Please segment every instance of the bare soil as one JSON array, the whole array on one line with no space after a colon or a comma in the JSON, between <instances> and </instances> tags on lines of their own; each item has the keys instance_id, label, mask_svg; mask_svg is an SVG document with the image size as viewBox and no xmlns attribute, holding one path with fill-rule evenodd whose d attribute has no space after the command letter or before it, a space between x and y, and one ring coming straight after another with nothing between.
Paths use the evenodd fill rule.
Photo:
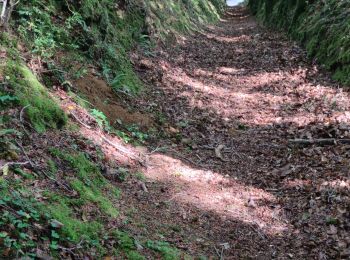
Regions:
<instances>
[{"instance_id":1,"label":"bare soil","mask_svg":"<svg viewBox=\"0 0 350 260\"><path fill-rule=\"evenodd\" d=\"M137 124L142 128L151 128L153 124L153 120L149 115L136 111L137 112L130 111L120 104L122 102L116 102L115 93L111 87L107 85L105 81L93 75L89 74L75 81L73 84L76 90L91 103L106 115L112 125L119 119L123 124L128 125L133 125Z\"/></svg>"}]
</instances>

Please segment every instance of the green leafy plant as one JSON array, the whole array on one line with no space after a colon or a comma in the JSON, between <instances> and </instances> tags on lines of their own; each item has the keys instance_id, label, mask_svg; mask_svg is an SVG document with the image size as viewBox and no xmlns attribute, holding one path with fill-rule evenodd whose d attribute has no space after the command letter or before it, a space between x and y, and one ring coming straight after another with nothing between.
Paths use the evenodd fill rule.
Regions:
<instances>
[{"instance_id":1,"label":"green leafy plant","mask_svg":"<svg viewBox=\"0 0 350 260\"><path fill-rule=\"evenodd\" d=\"M64 243L65 239L60 237L58 230L53 227L46 229L45 226L49 226L52 217L46 212L41 211L42 204L38 202L31 196L26 195L28 192L24 190L17 190L17 185L14 183L10 183L7 181L2 181L0 184L1 191L0 206L2 210L0 214L0 254L6 258L18 257L27 258L36 258L36 249L39 243L43 243L47 238L51 244L56 243L57 247L59 243ZM11 185L11 191L9 188Z\"/></svg>"},{"instance_id":2,"label":"green leafy plant","mask_svg":"<svg viewBox=\"0 0 350 260\"><path fill-rule=\"evenodd\" d=\"M90 112L93 117L94 117L100 128L104 129L108 131L111 129L110 123L109 122L105 114L102 112L94 108L93 110L92 108Z\"/></svg>"}]
</instances>

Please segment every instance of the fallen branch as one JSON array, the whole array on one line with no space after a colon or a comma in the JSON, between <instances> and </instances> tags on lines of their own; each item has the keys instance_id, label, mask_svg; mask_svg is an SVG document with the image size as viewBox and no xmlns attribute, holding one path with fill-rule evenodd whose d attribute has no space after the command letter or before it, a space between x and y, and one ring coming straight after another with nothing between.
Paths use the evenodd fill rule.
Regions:
<instances>
[{"instance_id":1,"label":"fallen branch","mask_svg":"<svg viewBox=\"0 0 350 260\"><path fill-rule=\"evenodd\" d=\"M27 159L28 161L27 160L26 164L30 164L30 165L32 168L40 173L41 173L50 180L54 182L57 185L61 187L65 190L71 193L72 193L72 191L69 186L65 184L60 182L56 179L50 176L44 171L39 169L39 167L31 160L30 159L27 153L22 145L16 140L16 144L20 147L23 153ZM3 169L6 165L6 163L4 167L3 165Z\"/></svg>"},{"instance_id":2,"label":"fallen branch","mask_svg":"<svg viewBox=\"0 0 350 260\"><path fill-rule=\"evenodd\" d=\"M221 161L225 162L229 162L229 160L224 159L224 158L221 152L225 147L225 146L221 144L222 145L220 145L214 149L217 159L218 157Z\"/></svg>"},{"instance_id":3,"label":"fallen branch","mask_svg":"<svg viewBox=\"0 0 350 260\"><path fill-rule=\"evenodd\" d=\"M321 139L290 139L289 142L290 144L301 145L314 145L312 144L321 145L327 145L346 144L350 144L350 139L342 139L328 138L325 138Z\"/></svg>"},{"instance_id":4,"label":"fallen branch","mask_svg":"<svg viewBox=\"0 0 350 260\"><path fill-rule=\"evenodd\" d=\"M35 165L30 159L23 146L16 140L15 141L17 145L18 146L19 146L25 156L28 161L28 162L34 170L35 166L36 167Z\"/></svg>"},{"instance_id":5,"label":"fallen branch","mask_svg":"<svg viewBox=\"0 0 350 260\"><path fill-rule=\"evenodd\" d=\"M83 122L72 112L71 113L71 114L75 120L88 129L93 129L91 128L93 127L89 126Z\"/></svg>"},{"instance_id":6,"label":"fallen branch","mask_svg":"<svg viewBox=\"0 0 350 260\"><path fill-rule=\"evenodd\" d=\"M117 150L121 152L133 160L138 161L141 165L145 166L145 164L143 160L137 156L133 154L129 151L120 145L114 143L109 140L105 137L103 135L103 129L101 128L99 128L101 134L101 138L107 143L112 146ZM90 126L81 121L75 114L71 112L71 114L76 121L88 129L91 129L94 128Z\"/></svg>"},{"instance_id":7,"label":"fallen branch","mask_svg":"<svg viewBox=\"0 0 350 260\"><path fill-rule=\"evenodd\" d=\"M145 164L143 160L139 157L133 154L129 151L120 145L116 144L112 142L102 135L101 134L101 138L106 142L117 150L121 152L133 160L135 160L139 162L140 164L144 166Z\"/></svg>"},{"instance_id":8,"label":"fallen branch","mask_svg":"<svg viewBox=\"0 0 350 260\"><path fill-rule=\"evenodd\" d=\"M16 166L14 165L19 166L21 166L26 165L31 163L28 161L24 162L9 162L4 164L0 169L1 172L4 168L5 170L5 167Z\"/></svg>"}]
</instances>

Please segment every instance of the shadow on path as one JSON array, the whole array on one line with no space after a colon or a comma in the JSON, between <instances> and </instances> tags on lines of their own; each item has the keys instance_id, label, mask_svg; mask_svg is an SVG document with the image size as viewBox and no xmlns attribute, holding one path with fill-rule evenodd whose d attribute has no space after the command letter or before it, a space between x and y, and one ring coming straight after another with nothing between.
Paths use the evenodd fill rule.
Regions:
<instances>
[{"instance_id":1,"label":"shadow on path","mask_svg":"<svg viewBox=\"0 0 350 260\"><path fill-rule=\"evenodd\" d=\"M203 32L187 38L184 43L171 48L156 58L142 58L151 64L147 67L139 67L139 73L148 85L153 85L138 106L166 118L165 128L168 137L154 142L146 173L152 184L168 188L163 192L170 204L168 212L173 212L177 223L184 224L179 220L182 210L203 212L200 218L203 223L190 227L188 231L197 234L200 229L206 241L217 244L228 243L231 249L226 249L228 259L255 258L294 258L298 259L313 258L323 259L349 256L348 230L349 188L348 154L347 147L341 145L300 147L288 145L288 138L348 138L350 131L349 95L330 80L328 75L307 60L304 51L283 36L260 27L243 7L229 8L222 22L216 26L210 26ZM162 210L148 206L144 210L157 212L163 222ZM214 221L205 220L206 212L212 212ZM156 198L155 206L162 199Z\"/></svg>"}]
</instances>

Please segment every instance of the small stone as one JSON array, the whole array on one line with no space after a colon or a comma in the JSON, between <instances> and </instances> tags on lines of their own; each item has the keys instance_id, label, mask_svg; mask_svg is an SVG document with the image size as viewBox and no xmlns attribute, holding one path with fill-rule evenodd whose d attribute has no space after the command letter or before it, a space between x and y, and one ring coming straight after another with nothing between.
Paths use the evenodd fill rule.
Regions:
<instances>
[{"instance_id":1,"label":"small stone","mask_svg":"<svg viewBox=\"0 0 350 260\"><path fill-rule=\"evenodd\" d=\"M189 138L183 138L181 141L182 144L188 145L193 141Z\"/></svg>"}]
</instances>

